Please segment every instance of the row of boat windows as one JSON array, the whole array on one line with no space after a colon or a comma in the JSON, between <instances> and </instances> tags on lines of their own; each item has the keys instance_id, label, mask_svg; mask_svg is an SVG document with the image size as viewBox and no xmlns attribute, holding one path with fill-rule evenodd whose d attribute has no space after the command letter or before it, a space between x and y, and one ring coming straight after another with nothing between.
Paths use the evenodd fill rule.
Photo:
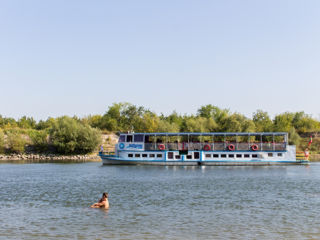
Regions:
<instances>
[{"instance_id":1,"label":"row of boat windows","mask_svg":"<svg viewBox=\"0 0 320 240\"><path fill-rule=\"evenodd\" d=\"M142 155L142 158L148 158L149 155L149 158L161 158L164 156L161 154L128 154L129 159L130 158L133 158L133 156L136 158L140 158Z\"/></svg>"},{"instance_id":2,"label":"row of boat windows","mask_svg":"<svg viewBox=\"0 0 320 240\"><path fill-rule=\"evenodd\" d=\"M228 158L232 158L236 157L237 158L250 158L250 154L221 154L220 157L223 158L227 158L228 155ZM219 158L219 154L205 154L205 157L208 158ZM281 153L277 153L277 155L274 155L274 153L268 153L268 157L272 157L276 156L281 157L284 155ZM254 158L258 158L258 155L256 154L252 154L251 157Z\"/></svg>"},{"instance_id":3,"label":"row of boat windows","mask_svg":"<svg viewBox=\"0 0 320 240\"><path fill-rule=\"evenodd\" d=\"M220 157L223 158L227 158L228 155L228 158L235 158L233 157L240 158L250 158L250 154L227 154L229 155L225 154L221 154ZM205 154L205 157L208 158L219 158L219 154ZM258 155L256 154L252 154L251 158L258 158Z\"/></svg>"},{"instance_id":4,"label":"row of boat windows","mask_svg":"<svg viewBox=\"0 0 320 240\"><path fill-rule=\"evenodd\" d=\"M208 158L232 158L236 157L237 158L250 158L250 154L205 154L205 157ZM146 158L162 158L163 156L163 154L128 154L128 157L131 158L135 157L136 158L141 158L139 157ZM173 156L175 159L179 159L182 157L179 155L175 155L174 157L172 152L168 154L168 159L173 159ZM276 155L273 153L268 153L268 157L272 157L276 156L281 157L284 155L281 153L277 153ZM194 158L197 159L199 158L198 152L195 152L195 154ZM251 157L254 158L258 158L258 155L256 154L251 154ZM192 159L192 155L187 155L186 158L188 159Z\"/></svg>"}]
</instances>

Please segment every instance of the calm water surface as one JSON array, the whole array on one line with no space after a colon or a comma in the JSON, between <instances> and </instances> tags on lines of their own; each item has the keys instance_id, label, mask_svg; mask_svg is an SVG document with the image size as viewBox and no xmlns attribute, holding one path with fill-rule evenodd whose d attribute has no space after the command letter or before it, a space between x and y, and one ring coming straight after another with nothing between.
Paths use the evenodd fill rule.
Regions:
<instances>
[{"instance_id":1,"label":"calm water surface","mask_svg":"<svg viewBox=\"0 0 320 240\"><path fill-rule=\"evenodd\" d=\"M320 164L314 164L307 166L237 167L166 167L144 166L103 166L98 162L88 163L58 164L49 163L43 164L0 164L0 239L173 239L320 239ZM104 191L109 192L111 210L92 209L88 206L98 200Z\"/></svg>"}]
</instances>

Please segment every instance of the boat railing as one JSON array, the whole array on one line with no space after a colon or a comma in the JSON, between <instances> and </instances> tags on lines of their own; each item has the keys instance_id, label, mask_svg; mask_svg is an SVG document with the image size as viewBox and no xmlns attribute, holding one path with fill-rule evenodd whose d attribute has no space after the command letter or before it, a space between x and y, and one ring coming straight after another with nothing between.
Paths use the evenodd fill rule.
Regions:
<instances>
[{"instance_id":1,"label":"boat railing","mask_svg":"<svg viewBox=\"0 0 320 240\"><path fill-rule=\"evenodd\" d=\"M160 150L188 150L192 151L203 150L224 151L232 149L236 151L247 151L255 149L259 151L282 151L286 150L286 143L259 142L221 142L209 143L205 142L201 143L197 142L188 142L190 143L185 142L179 143L175 142L171 143L145 143L145 151ZM228 146L233 145L233 148Z\"/></svg>"}]
</instances>

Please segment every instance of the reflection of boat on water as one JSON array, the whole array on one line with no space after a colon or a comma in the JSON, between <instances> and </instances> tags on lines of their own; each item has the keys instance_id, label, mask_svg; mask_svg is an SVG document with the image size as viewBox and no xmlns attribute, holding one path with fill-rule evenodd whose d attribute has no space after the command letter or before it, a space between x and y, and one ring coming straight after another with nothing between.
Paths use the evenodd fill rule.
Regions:
<instances>
[{"instance_id":1,"label":"reflection of boat on water","mask_svg":"<svg viewBox=\"0 0 320 240\"><path fill-rule=\"evenodd\" d=\"M302 159L296 159L296 148L292 145L288 145L288 134L284 132L270 132L268 133L130 133L120 134L118 142L115 147L115 154L109 154L102 152L98 153L104 164L142 164L165 165L263 165L286 164L303 164L309 161Z\"/></svg>"}]
</instances>

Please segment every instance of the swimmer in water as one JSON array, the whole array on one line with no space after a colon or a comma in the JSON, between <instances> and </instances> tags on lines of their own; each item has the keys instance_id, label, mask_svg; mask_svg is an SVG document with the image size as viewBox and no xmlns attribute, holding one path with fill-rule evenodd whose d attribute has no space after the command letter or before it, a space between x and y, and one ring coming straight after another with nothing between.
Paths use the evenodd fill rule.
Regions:
<instances>
[{"instance_id":1,"label":"swimmer in water","mask_svg":"<svg viewBox=\"0 0 320 240\"><path fill-rule=\"evenodd\" d=\"M104 192L106 193L103 193L102 198L98 201L100 202L94 203L96 204L91 205L91 208L103 208L108 209L109 207L108 197L108 193Z\"/></svg>"}]
</instances>

